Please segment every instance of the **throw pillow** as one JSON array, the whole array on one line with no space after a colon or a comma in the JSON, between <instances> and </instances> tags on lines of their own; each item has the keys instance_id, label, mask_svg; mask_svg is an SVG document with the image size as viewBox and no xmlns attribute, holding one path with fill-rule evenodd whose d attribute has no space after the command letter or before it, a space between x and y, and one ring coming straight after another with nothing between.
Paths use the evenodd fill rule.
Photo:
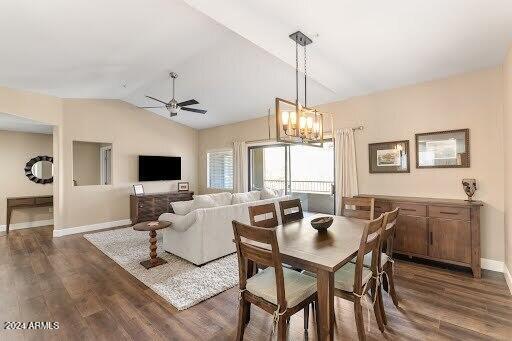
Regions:
<instances>
[{"instance_id":1,"label":"throw pillow","mask_svg":"<svg viewBox=\"0 0 512 341\"><path fill-rule=\"evenodd\" d=\"M251 192L237 193L233 194L232 204L236 204L245 203L260 200L261 196L260 191L249 191Z\"/></svg>"},{"instance_id":2,"label":"throw pillow","mask_svg":"<svg viewBox=\"0 0 512 341\"><path fill-rule=\"evenodd\" d=\"M276 192L277 191L271 190L273 189L264 188L261 192L261 199L263 200L268 199L275 198L278 196Z\"/></svg>"},{"instance_id":3,"label":"throw pillow","mask_svg":"<svg viewBox=\"0 0 512 341\"><path fill-rule=\"evenodd\" d=\"M173 210L175 214L180 215L186 215L193 210L194 200L191 200L187 201L183 201L171 202L171 205Z\"/></svg>"},{"instance_id":4,"label":"throw pillow","mask_svg":"<svg viewBox=\"0 0 512 341\"><path fill-rule=\"evenodd\" d=\"M200 196L195 196L193 201L194 201L193 207L194 209L215 207L216 206L215 202L211 196L209 195L198 195Z\"/></svg>"},{"instance_id":5,"label":"throw pillow","mask_svg":"<svg viewBox=\"0 0 512 341\"><path fill-rule=\"evenodd\" d=\"M215 206L224 206L231 205L232 199L232 194L228 192L223 192L221 193L215 193L203 195L194 195L194 199L197 197L208 196L212 198L215 204Z\"/></svg>"}]
</instances>

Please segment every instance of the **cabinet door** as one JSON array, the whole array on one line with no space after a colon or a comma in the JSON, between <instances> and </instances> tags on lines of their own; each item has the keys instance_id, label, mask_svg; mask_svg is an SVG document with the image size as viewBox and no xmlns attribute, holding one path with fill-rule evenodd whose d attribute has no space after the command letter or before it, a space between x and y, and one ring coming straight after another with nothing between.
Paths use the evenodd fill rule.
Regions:
<instances>
[{"instance_id":1,"label":"cabinet door","mask_svg":"<svg viewBox=\"0 0 512 341\"><path fill-rule=\"evenodd\" d=\"M399 215L397 221L393 245L394 251L410 253L421 255L427 255L428 249L428 241L427 218L425 217L403 215Z\"/></svg>"},{"instance_id":2,"label":"cabinet door","mask_svg":"<svg viewBox=\"0 0 512 341\"><path fill-rule=\"evenodd\" d=\"M471 263L471 235L470 222L461 220L457 220L437 218L429 218L429 225L430 240L429 247L429 256L440 259L449 260L465 263Z\"/></svg>"}]
</instances>

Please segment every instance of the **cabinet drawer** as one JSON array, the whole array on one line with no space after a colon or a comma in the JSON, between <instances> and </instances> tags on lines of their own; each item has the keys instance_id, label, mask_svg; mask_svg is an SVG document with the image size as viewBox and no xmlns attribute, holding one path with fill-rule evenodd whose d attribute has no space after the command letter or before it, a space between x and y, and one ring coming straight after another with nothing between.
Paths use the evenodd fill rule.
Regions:
<instances>
[{"instance_id":1,"label":"cabinet drawer","mask_svg":"<svg viewBox=\"0 0 512 341\"><path fill-rule=\"evenodd\" d=\"M391 206L389 202L379 201L375 201L374 207L375 215L376 219L378 217L377 212L380 216L381 213L385 213L386 212L391 211Z\"/></svg>"},{"instance_id":2,"label":"cabinet drawer","mask_svg":"<svg viewBox=\"0 0 512 341\"><path fill-rule=\"evenodd\" d=\"M39 205L42 204L52 204L53 202L53 197L38 197L40 198L35 198L35 204Z\"/></svg>"},{"instance_id":3,"label":"cabinet drawer","mask_svg":"<svg viewBox=\"0 0 512 341\"><path fill-rule=\"evenodd\" d=\"M34 205L34 201L35 202L34 198L20 198L16 199L10 199L9 202L9 206L13 207L18 206Z\"/></svg>"},{"instance_id":4,"label":"cabinet drawer","mask_svg":"<svg viewBox=\"0 0 512 341\"><path fill-rule=\"evenodd\" d=\"M470 212L469 208L462 207L440 206L429 206L429 217L438 218L455 219L469 221L470 219Z\"/></svg>"},{"instance_id":5,"label":"cabinet drawer","mask_svg":"<svg viewBox=\"0 0 512 341\"><path fill-rule=\"evenodd\" d=\"M392 210L393 210L398 207L400 208L400 214L404 215L421 216L423 217L426 216L426 205L415 204L411 203L393 203L392 206Z\"/></svg>"}]
</instances>

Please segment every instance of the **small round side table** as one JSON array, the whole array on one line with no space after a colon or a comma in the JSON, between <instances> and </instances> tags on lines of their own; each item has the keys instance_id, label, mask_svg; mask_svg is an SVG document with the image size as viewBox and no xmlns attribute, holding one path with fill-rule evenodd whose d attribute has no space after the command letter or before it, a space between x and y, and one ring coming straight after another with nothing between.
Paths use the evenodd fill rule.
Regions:
<instances>
[{"instance_id":1,"label":"small round side table","mask_svg":"<svg viewBox=\"0 0 512 341\"><path fill-rule=\"evenodd\" d=\"M155 221L153 222L142 222L134 225L133 229L137 231L149 231L150 253L150 259L139 263L147 269L167 263L163 258L157 257L157 237L157 230L163 229L168 227L172 225L172 223L163 221Z\"/></svg>"}]
</instances>

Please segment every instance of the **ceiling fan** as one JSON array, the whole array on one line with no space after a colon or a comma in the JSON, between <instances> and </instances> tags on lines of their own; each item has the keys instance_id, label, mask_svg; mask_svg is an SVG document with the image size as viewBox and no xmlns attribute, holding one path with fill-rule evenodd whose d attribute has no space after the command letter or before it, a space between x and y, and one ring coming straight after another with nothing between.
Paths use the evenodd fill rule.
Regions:
<instances>
[{"instance_id":1,"label":"ceiling fan","mask_svg":"<svg viewBox=\"0 0 512 341\"><path fill-rule=\"evenodd\" d=\"M172 83L172 99L168 103L159 99L150 96L146 96L146 97L158 102L159 102L165 105L156 106L138 107L146 109L153 108L166 108L169 112L171 117L176 116L180 109L186 111L194 112L197 113L204 114L208 111L206 110L191 108L187 107L191 105L200 104L195 99L187 100L188 101L178 102L175 98L175 79L179 76L175 73L171 71L170 76Z\"/></svg>"}]
</instances>

